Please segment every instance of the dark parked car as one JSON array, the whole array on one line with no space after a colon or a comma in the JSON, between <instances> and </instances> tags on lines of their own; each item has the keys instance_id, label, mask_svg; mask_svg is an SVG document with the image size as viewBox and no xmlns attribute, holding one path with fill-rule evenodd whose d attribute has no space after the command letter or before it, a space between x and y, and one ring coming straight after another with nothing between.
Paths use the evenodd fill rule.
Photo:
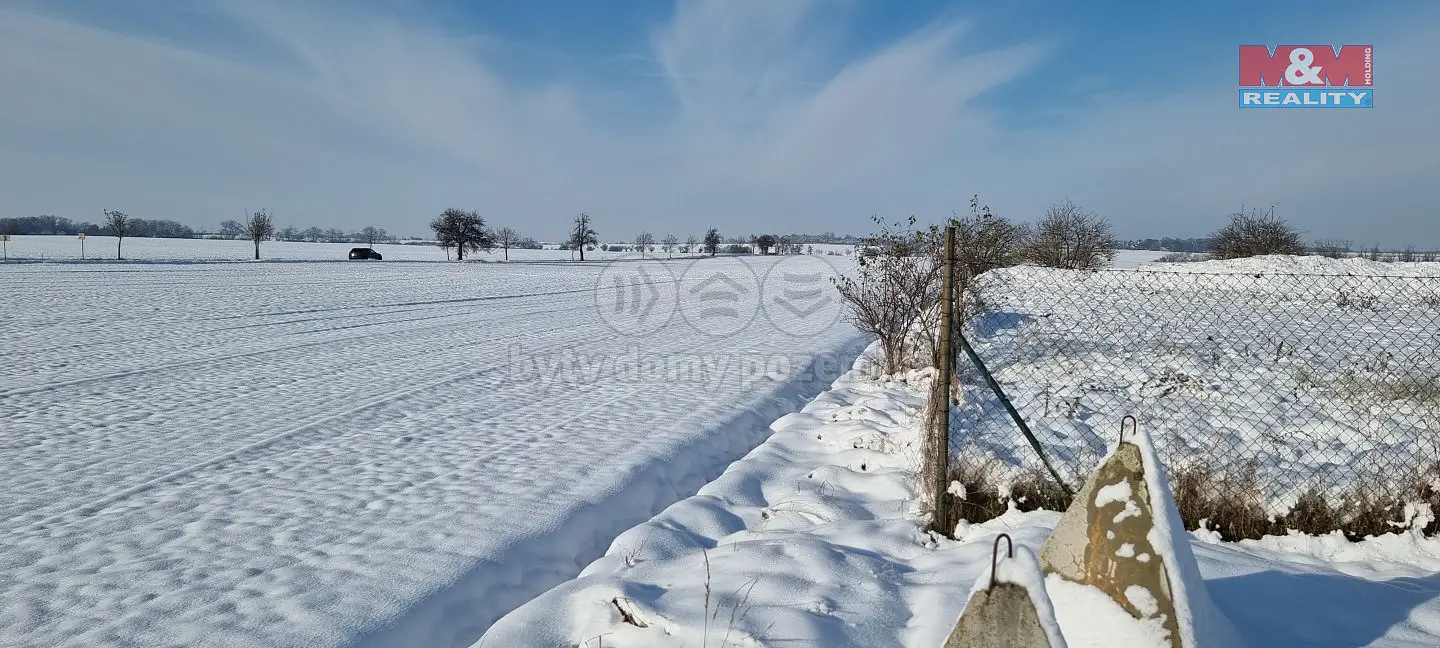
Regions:
<instances>
[{"instance_id":1,"label":"dark parked car","mask_svg":"<svg viewBox=\"0 0 1440 648\"><path fill-rule=\"evenodd\" d=\"M383 255L370 248L354 248L350 250L348 259L353 260L364 260L366 259L381 260Z\"/></svg>"}]
</instances>

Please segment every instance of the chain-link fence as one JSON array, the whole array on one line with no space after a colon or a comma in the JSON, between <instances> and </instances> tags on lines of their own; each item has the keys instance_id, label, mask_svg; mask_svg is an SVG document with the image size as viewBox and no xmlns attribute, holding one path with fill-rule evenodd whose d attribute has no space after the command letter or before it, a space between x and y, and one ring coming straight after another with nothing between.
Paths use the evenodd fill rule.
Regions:
<instances>
[{"instance_id":1,"label":"chain-link fence","mask_svg":"<svg viewBox=\"0 0 1440 648\"><path fill-rule=\"evenodd\" d=\"M1153 437L1188 526L1214 528L1230 539L1296 530L1317 533L1340 529L1354 536L1414 527L1433 532L1440 507L1440 277L1121 270L1078 272L1022 267L985 272L970 289L965 335L1030 428L1062 479L1077 488L1115 439L1122 417L1134 414ZM1064 498L1031 446L969 361L959 354L961 399L951 416L952 476L966 484L971 506L1003 510L1006 494L1022 507L1062 507Z\"/></svg>"}]
</instances>

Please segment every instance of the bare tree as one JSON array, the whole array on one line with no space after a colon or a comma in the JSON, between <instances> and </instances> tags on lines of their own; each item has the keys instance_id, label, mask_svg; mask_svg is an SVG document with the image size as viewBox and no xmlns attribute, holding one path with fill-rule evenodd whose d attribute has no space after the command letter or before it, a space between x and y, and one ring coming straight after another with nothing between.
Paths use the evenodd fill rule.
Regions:
<instances>
[{"instance_id":1,"label":"bare tree","mask_svg":"<svg viewBox=\"0 0 1440 648\"><path fill-rule=\"evenodd\" d=\"M1230 216L1231 222L1213 234L1212 257L1218 259L1229 259L1271 254L1286 255L1303 255L1305 250L1300 233L1274 214L1273 205L1264 212L1254 208L1247 211L1243 208Z\"/></svg>"},{"instance_id":2,"label":"bare tree","mask_svg":"<svg viewBox=\"0 0 1440 648\"><path fill-rule=\"evenodd\" d=\"M1382 257L1382 253L1381 249L1377 243L1370 251L1368 255L1369 260L1377 262L1381 261Z\"/></svg>"},{"instance_id":3,"label":"bare tree","mask_svg":"<svg viewBox=\"0 0 1440 648\"><path fill-rule=\"evenodd\" d=\"M125 236L129 234L133 226L133 224L130 217L122 212L111 210L104 210L105 222L107 228L113 236L117 237L117 260L122 258L121 253L121 245Z\"/></svg>"},{"instance_id":4,"label":"bare tree","mask_svg":"<svg viewBox=\"0 0 1440 648\"><path fill-rule=\"evenodd\" d=\"M1334 239L1322 239L1314 242L1311 247L1314 254L1325 257L1339 259L1348 256L1353 246L1352 240Z\"/></svg>"},{"instance_id":5,"label":"bare tree","mask_svg":"<svg viewBox=\"0 0 1440 648\"><path fill-rule=\"evenodd\" d=\"M684 249L682 251L687 254L692 254L696 251L696 247L699 242L695 236L691 235L686 238Z\"/></svg>"},{"instance_id":6,"label":"bare tree","mask_svg":"<svg viewBox=\"0 0 1440 648\"><path fill-rule=\"evenodd\" d=\"M310 227L303 232L305 239L311 242L320 242L325 235L325 231L318 227Z\"/></svg>"},{"instance_id":7,"label":"bare tree","mask_svg":"<svg viewBox=\"0 0 1440 648\"><path fill-rule=\"evenodd\" d=\"M678 246L678 240L675 235L667 233L661 244L661 249L667 253L667 258L673 258L673 253Z\"/></svg>"},{"instance_id":8,"label":"bare tree","mask_svg":"<svg viewBox=\"0 0 1440 648\"><path fill-rule=\"evenodd\" d=\"M709 253L713 258L716 254L719 246L721 242L721 238L716 228L709 228L704 237L704 251Z\"/></svg>"},{"instance_id":9,"label":"bare tree","mask_svg":"<svg viewBox=\"0 0 1440 648\"><path fill-rule=\"evenodd\" d=\"M646 231L638 234L635 240L636 247L642 252L642 258L644 258L646 252L654 242L654 236L650 232Z\"/></svg>"},{"instance_id":10,"label":"bare tree","mask_svg":"<svg viewBox=\"0 0 1440 648\"><path fill-rule=\"evenodd\" d=\"M572 249L578 249L580 261L584 261L584 254L586 246L592 246L598 244L598 234L591 226L591 216L587 213L582 213L575 218L568 242Z\"/></svg>"},{"instance_id":11,"label":"bare tree","mask_svg":"<svg viewBox=\"0 0 1440 648\"><path fill-rule=\"evenodd\" d=\"M1413 262L1417 260L1418 254L1416 247L1413 245L1409 245L1401 251L1397 257L1397 260L1401 262Z\"/></svg>"},{"instance_id":12,"label":"bare tree","mask_svg":"<svg viewBox=\"0 0 1440 648\"><path fill-rule=\"evenodd\" d=\"M775 235L768 234L761 234L753 238L753 243L756 247L758 254L767 255L780 243Z\"/></svg>"},{"instance_id":13,"label":"bare tree","mask_svg":"<svg viewBox=\"0 0 1440 648\"><path fill-rule=\"evenodd\" d=\"M238 239L245 235L245 226L240 221L232 220L226 220L221 223L218 233L223 237L230 240Z\"/></svg>"},{"instance_id":14,"label":"bare tree","mask_svg":"<svg viewBox=\"0 0 1440 648\"><path fill-rule=\"evenodd\" d=\"M1116 245L1107 220L1091 212L1087 212L1078 205L1068 199L1051 205L1035 228L1027 247L1027 258L1037 265L1058 268L1088 270L1106 267L1115 257Z\"/></svg>"},{"instance_id":15,"label":"bare tree","mask_svg":"<svg viewBox=\"0 0 1440 648\"><path fill-rule=\"evenodd\" d=\"M267 209L262 210L252 213L245 227L245 235L254 245L254 260L260 260L260 243L272 237L275 231L272 215Z\"/></svg>"},{"instance_id":16,"label":"bare tree","mask_svg":"<svg viewBox=\"0 0 1440 648\"><path fill-rule=\"evenodd\" d=\"M466 252L491 251L494 246L494 237L486 226L483 218L474 211L466 211L456 208L448 208L430 225L442 247L449 246L457 249L457 260L463 261Z\"/></svg>"},{"instance_id":17,"label":"bare tree","mask_svg":"<svg viewBox=\"0 0 1440 648\"><path fill-rule=\"evenodd\" d=\"M377 242L385 240L386 236L386 230L372 226L367 226L360 231L361 239L364 239L368 246L373 248Z\"/></svg>"},{"instance_id":18,"label":"bare tree","mask_svg":"<svg viewBox=\"0 0 1440 648\"><path fill-rule=\"evenodd\" d=\"M862 252L857 272L832 280L848 308L848 316L860 330L875 336L883 348L885 373L892 374L908 367L925 366L933 362L934 329L939 287L939 267L932 261L935 250L934 230L914 230L916 219L912 216L907 222L888 224L878 217L873 218L881 231L862 240L858 247Z\"/></svg>"},{"instance_id":19,"label":"bare tree","mask_svg":"<svg viewBox=\"0 0 1440 648\"><path fill-rule=\"evenodd\" d=\"M512 246L520 242L520 236L514 229L507 227L503 227L495 232L495 243L504 249L504 257L508 262L508 249Z\"/></svg>"}]
</instances>

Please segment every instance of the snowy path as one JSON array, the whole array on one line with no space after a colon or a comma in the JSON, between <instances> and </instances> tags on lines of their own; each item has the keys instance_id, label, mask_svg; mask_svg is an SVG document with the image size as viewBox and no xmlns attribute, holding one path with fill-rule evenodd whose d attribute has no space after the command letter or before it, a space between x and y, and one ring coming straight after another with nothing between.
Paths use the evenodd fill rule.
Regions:
<instances>
[{"instance_id":1,"label":"snowy path","mask_svg":"<svg viewBox=\"0 0 1440 648\"><path fill-rule=\"evenodd\" d=\"M0 645L462 645L473 640L496 618L596 559L616 534L690 494L765 437L768 423L827 386L859 350L859 335L827 312L767 310L733 332L691 316L638 327L645 315L598 313L617 293L604 264L383 264L37 265L0 267L8 295L0 331L0 453L0 529L9 545L0 560ZM686 305L702 298L694 289L719 270L771 293L769 260L645 263L647 279ZM656 359L680 357L707 364L708 372L652 366Z\"/></svg>"}]
</instances>

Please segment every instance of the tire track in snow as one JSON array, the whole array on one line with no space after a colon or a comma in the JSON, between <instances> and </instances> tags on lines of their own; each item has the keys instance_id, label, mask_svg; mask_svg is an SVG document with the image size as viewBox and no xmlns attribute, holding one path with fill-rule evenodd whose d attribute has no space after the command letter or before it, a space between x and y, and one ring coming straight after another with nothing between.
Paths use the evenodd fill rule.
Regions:
<instances>
[{"instance_id":1,"label":"tire track in snow","mask_svg":"<svg viewBox=\"0 0 1440 648\"><path fill-rule=\"evenodd\" d=\"M507 367L492 366L449 377L420 386L391 394L344 411L324 416L299 426L283 431L240 448L228 451L207 459L85 504L29 524L26 530L36 530L72 515L93 513L117 502L165 483L174 481L214 465L272 446L278 442L326 423L396 401L404 399L414 394L430 390L487 373L503 370Z\"/></svg>"},{"instance_id":2,"label":"tire track in snow","mask_svg":"<svg viewBox=\"0 0 1440 648\"><path fill-rule=\"evenodd\" d=\"M551 332L571 328L565 325L558 325L547 329L535 330L501 338L494 338L458 345L450 345L445 348L446 353L454 353L467 348L500 343L507 340L528 339L542 339ZM122 463L129 463L133 461L131 457L123 455L118 455L96 462L88 462L75 471L95 472L99 469ZM504 369L509 367L490 367L461 374L454 375L456 380L493 370ZM566 346L571 346L584 336L576 336L549 347L536 350L550 350ZM35 525L39 525L57 516L63 516L67 512L61 512L49 516L39 521L29 523L21 528L27 528ZM319 424L336 417L332 415L323 417L300 427L296 430L307 428L313 425ZM335 377L328 372L319 374L309 380L313 381L331 380ZM412 353L413 357L432 353L432 349L422 348ZM9 522L25 515L21 513L6 518L4 522ZM213 463L210 459L196 464L188 468ZM65 483L57 483L53 490L67 488ZM221 460L231 452L227 452L216 456L214 460ZM421 389L410 389L403 392L408 394L417 393ZM156 480L165 481L165 475L146 481L145 483ZM124 488L120 493L125 493L136 486ZM376 400L377 404L387 399L382 397ZM541 314L548 314L556 311L542 311ZM41 491L37 494L42 495L51 491ZM90 507L83 505L76 510ZM187 469L183 468L175 472L182 472ZM440 384L448 381L440 381Z\"/></svg>"},{"instance_id":3,"label":"tire track in snow","mask_svg":"<svg viewBox=\"0 0 1440 648\"><path fill-rule=\"evenodd\" d=\"M119 379L208 363L223 363L235 360L312 347L330 345L342 342L350 342L394 334L390 330L373 333L305 342L282 347L268 348L226 355L203 357L190 360L95 376L31 387L16 388L0 392L0 399L36 394L76 386ZM474 325L474 322L456 322L412 329L413 331ZM324 332L330 329L319 329L306 333ZM566 309L555 309L549 312L558 312ZM404 320L390 323L404 323Z\"/></svg>"}]
</instances>

